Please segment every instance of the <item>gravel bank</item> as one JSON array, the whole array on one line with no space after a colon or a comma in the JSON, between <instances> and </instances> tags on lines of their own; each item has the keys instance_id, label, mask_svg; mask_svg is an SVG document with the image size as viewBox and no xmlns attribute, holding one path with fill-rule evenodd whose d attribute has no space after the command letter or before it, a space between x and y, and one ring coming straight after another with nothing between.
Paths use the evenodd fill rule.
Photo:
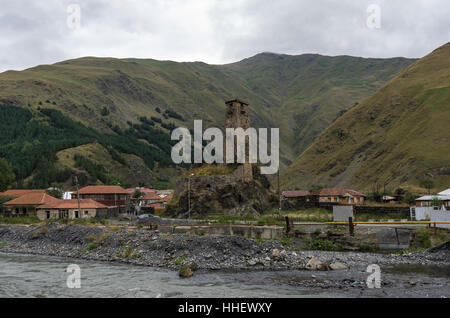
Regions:
<instances>
[{"instance_id":1,"label":"gravel bank","mask_svg":"<svg viewBox=\"0 0 450 318\"><path fill-rule=\"evenodd\" d=\"M129 264L177 269L182 262L195 262L200 270L237 270L241 269L262 270L282 270L305 269L310 258L314 257L323 262L332 263L339 262L345 264L351 268L361 268L370 264L388 265L409 264L447 266L450 264L450 253L446 250L439 250L434 252L412 253L404 255L348 252L301 251L297 252L285 250L280 242L274 241L260 243L242 237L230 236L206 236L172 235L162 234L157 231L121 229L117 231L107 228L75 225L50 224L42 226L0 226L0 252L30 254L78 258L90 260L131 263Z\"/></svg>"}]
</instances>

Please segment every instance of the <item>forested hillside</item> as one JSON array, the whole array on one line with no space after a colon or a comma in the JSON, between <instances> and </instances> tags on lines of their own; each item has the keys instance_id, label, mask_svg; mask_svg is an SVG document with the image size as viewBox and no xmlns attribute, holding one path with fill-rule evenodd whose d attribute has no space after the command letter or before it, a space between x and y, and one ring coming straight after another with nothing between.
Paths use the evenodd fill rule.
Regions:
<instances>
[{"instance_id":1,"label":"forested hillside","mask_svg":"<svg viewBox=\"0 0 450 318\"><path fill-rule=\"evenodd\" d=\"M62 183L67 181L73 174L69 167L58 168L56 164L58 159L56 154L62 150L72 148L91 143L98 143L107 151L113 160L123 165L128 165L123 154L131 154L141 158L147 167L151 170L155 169L155 165L167 167L172 165L170 154L172 142L168 132L155 127L155 122L142 116L139 123L133 124L123 130L117 127L112 127L114 134L103 133L74 121L55 109L41 108L37 110L25 109L13 106L1 105L0 110L0 156L6 159L13 168L17 181L21 183L30 176L33 176L26 182L27 187L41 188L50 186L53 182ZM81 184L94 183L98 180L106 184L129 183L110 173L101 164L97 164L88 158L78 155L75 158L76 167L86 171L78 175ZM17 184L20 188L26 184Z\"/></svg>"}]
</instances>

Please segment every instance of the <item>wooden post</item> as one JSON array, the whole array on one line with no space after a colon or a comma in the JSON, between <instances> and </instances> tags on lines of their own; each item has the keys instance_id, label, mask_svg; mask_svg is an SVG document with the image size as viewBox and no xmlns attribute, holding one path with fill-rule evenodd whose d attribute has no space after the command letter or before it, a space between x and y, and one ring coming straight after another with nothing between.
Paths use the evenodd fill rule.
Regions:
<instances>
[{"instance_id":1,"label":"wooden post","mask_svg":"<svg viewBox=\"0 0 450 318\"><path fill-rule=\"evenodd\" d=\"M79 177L75 176L76 187L77 193L77 197L78 213L80 217L81 211L80 204L79 187L78 182L78 178ZM69 218L69 215L66 217Z\"/></svg>"},{"instance_id":2,"label":"wooden post","mask_svg":"<svg viewBox=\"0 0 450 318\"><path fill-rule=\"evenodd\" d=\"M279 210L279 215L280 221L282 218L282 199L280 189L280 173L278 168L277 178L278 188Z\"/></svg>"},{"instance_id":3,"label":"wooden post","mask_svg":"<svg viewBox=\"0 0 450 318\"><path fill-rule=\"evenodd\" d=\"M348 221L349 227L349 232L351 236L354 236L354 229L353 218L351 217L349 217L349 223Z\"/></svg>"},{"instance_id":4,"label":"wooden post","mask_svg":"<svg viewBox=\"0 0 450 318\"><path fill-rule=\"evenodd\" d=\"M190 220L191 205L191 201L190 203L191 198L190 181L191 176L189 176L188 179L188 217Z\"/></svg>"},{"instance_id":5,"label":"wooden post","mask_svg":"<svg viewBox=\"0 0 450 318\"><path fill-rule=\"evenodd\" d=\"M435 236L436 234L436 230L437 232L436 227L436 221L434 224L434 230L433 228L434 234Z\"/></svg>"},{"instance_id":6,"label":"wooden post","mask_svg":"<svg viewBox=\"0 0 450 318\"><path fill-rule=\"evenodd\" d=\"M288 216L285 217L286 225L286 234L289 234L291 230L291 224Z\"/></svg>"},{"instance_id":7,"label":"wooden post","mask_svg":"<svg viewBox=\"0 0 450 318\"><path fill-rule=\"evenodd\" d=\"M399 236L398 237L398 232L397 228L395 228L395 232L396 236L397 244L400 245Z\"/></svg>"}]
</instances>

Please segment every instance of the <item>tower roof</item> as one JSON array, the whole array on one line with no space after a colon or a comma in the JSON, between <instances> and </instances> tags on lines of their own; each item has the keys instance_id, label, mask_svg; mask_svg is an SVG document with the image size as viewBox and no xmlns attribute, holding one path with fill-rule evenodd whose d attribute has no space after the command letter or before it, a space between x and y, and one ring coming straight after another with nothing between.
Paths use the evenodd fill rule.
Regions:
<instances>
[{"instance_id":1,"label":"tower roof","mask_svg":"<svg viewBox=\"0 0 450 318\"><path fill-rule=\"evenodd\" d=\"M250 104L242 100L238 99L232 99L234 100L226 101L225 104L226 104L234 103L235 102L247 105L248 105Z\"/></svg>"}]
</instances>

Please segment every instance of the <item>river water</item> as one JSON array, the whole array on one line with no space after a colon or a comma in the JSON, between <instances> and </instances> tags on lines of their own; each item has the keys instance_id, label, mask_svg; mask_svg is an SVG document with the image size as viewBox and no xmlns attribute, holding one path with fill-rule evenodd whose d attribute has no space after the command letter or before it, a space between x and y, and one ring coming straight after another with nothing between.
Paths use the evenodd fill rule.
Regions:
<instances>
[{"instance_id":1,"label":"river water","mask_svg":"<svg viewBox=\"0 0 450 318\"><path fill-rule=\"evenodd\" d=\"M388 268L382 277L388 283L380 289L370 289L364 284L368 274L362 270L319 272L300 271L278 272L198 272L192 279L180 279L175 271L128 265L50 257L0 253L0 297L147 297L175 297L179 298L196 297L230 298L241 297L371 297L450 297L450 267L438 268L408 266ZM70 274L65 271L70 264L77 264L81 269L81 289L71 289L67 287L67 279ZM341 287L334 285L341 282Z\"/></svg>"}]
</instances>

